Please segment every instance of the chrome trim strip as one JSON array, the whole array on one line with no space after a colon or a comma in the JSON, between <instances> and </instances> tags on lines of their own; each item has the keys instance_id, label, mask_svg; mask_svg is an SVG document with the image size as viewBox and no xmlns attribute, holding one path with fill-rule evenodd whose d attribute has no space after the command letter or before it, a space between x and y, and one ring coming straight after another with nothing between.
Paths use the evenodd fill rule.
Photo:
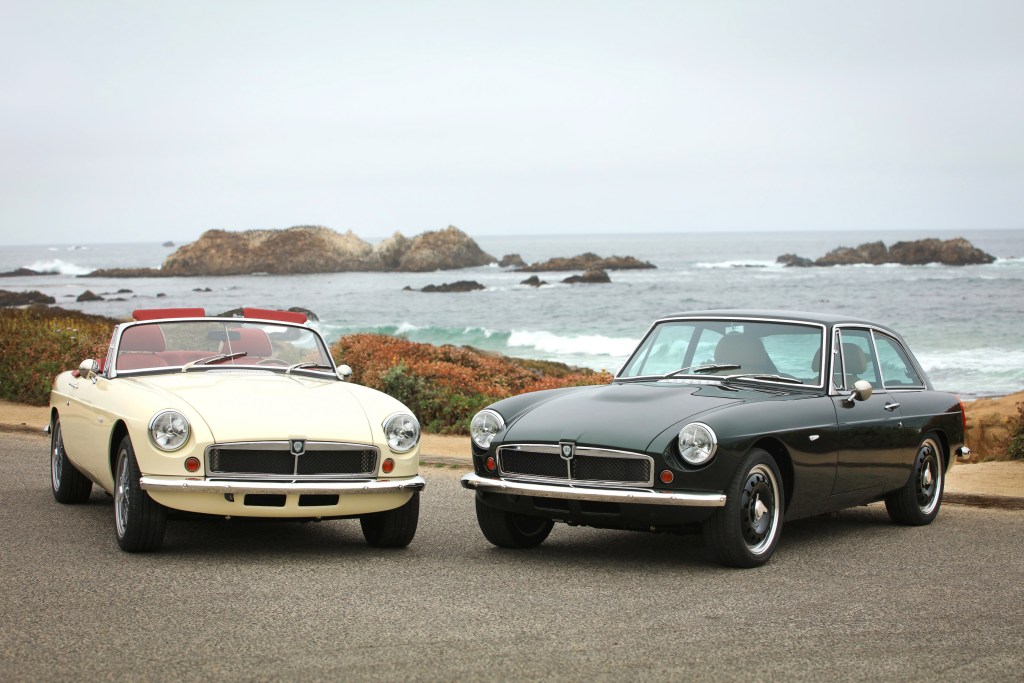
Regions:
<instances>
[{"instance_id":1,"label":"chrome trim strip","mask_svg":"<svg viewBox=\"0 0 1024 683\"><path fill-rule=\"evenodd\" d=\"M369 480L345 482L255 482L232 480L188 479L151 476L144 476L139 480L142 490L154 491L200 493L267 494L376 494L424 490L426 482L422 476L417 475L409 478L382 480Z\"/></svg>"},{"instance_id":2,"label":"chrome trim strip","mask_svg":"<svg viewBox=\"0 0 1024 683\"><path fill-rule=\"evenodd\" d=\"M518 480L543 482L548 481L558 482L581 483L593 486L629 487L634 486L653 486L655 471L654 458L648 455L614 449L580 446L575 447L574 456L583 456L614 459L646 460L649 464L650 476L647 481L623 481L571 478L571 462L561 457L560 444L509 444L499 446L496 451L499 473ZM524 473L506 471L502 464L502 455L505 450L510 451L542 453L556 456L565 464L566 472L565 477L553 477Z\"/></svg>"},{"instance_id":3,"label":"chrome trim strip","mask_svg":"<svg viewBox=\"0 0 1024 683\"><path fill-rule=\"evenodd\" d=\"M480 491L509 495L522 495L538 497L632 504L646 504L697 507L723 507L726 502L726 494L706 493L664 492L651 489L604 489L567 485L561 486L525 483L486 478L472 473L464 476L461 481L464 488Z\"/></svg>"}]
</instances>

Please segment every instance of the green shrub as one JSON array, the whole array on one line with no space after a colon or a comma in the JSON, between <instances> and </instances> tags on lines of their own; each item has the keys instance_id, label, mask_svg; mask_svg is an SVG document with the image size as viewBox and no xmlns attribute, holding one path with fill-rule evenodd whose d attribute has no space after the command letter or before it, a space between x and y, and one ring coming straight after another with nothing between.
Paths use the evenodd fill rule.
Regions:
<instances>
[{"instance_id":1,"label":"green shrub","mask_svg":"<svg viewBox=\"0 0 1024 683\"><path fill-rule=\"evenodd\" d=\"M0 309L0 398L30 405L46 405L53 379L59 373L76 367L87 358L101 359L105 356L115 320L57 308L29 308L25 309Z\"/></svg>"},{"instance_id":2,"label":"green shrub","mask_svg":"<svg viewBox=\"0 0 1024 683\"><path fill-rule=\"evenodd\" d=\"M1011 438L1007 447L1007 455L1014 460L1024 460L1024 403L1017 404L1018 414L1014 435Z\"/></svg>"}]
</instances>

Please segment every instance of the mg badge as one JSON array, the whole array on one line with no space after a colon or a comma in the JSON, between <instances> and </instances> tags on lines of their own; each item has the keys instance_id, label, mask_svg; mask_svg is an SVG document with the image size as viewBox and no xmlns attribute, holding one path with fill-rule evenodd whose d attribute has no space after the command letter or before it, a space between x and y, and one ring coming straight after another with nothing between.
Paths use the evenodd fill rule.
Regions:
<instances>
[{"instance_id":1,"label":"mg badge","mask_svg":"<svg viewBox=\"0 0 1024 683\"><path fill-rule=\"evenodd\" d=\"M571 442L564 442L560 444L560 451L561 457L565 460L571 460L574 458L575 444Z\"/></svg>"},{"instance_id":2,"label":"mg badge","mask_svg":"<svg viewBox=\"0 0 1024 683\"><path fill-rule=\"evenodd\" d=\"M304 451L305 446L304 441L300 440L293 440L291 443L291 450L294 455L302 455Z\"/></svg>"}]
</instances>

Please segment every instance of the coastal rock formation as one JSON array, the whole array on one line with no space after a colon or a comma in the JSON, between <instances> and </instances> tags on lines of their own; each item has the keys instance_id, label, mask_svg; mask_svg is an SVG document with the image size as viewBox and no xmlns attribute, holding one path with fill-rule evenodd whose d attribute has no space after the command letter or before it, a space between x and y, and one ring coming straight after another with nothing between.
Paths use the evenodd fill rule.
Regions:
<instances>
[{"instance_id":1,"label":"coastal rock formation","mask_svg":"<svg viewBox=\"0 0 1024 683\"><path fill-rule=\"evenodd\" d=\"M453 225L444 230L424 233L410 240L407 250L402 254L397 270L407 272L423 272L437 270L448 270L487 265L496 261L494 257L484 252L474 240Z\"/></svg>"},{"instance_id":2,"label":"coastal rock formation","mask_svg":"<svg viewBox=\"0 0 1024 683\"><path fill-rule=\"evenodd\" d=\"M98 269L86 274L77 276L85 278L95 278L99 277L108 278L136 278L159 277L166 277L170 274L159 269L151 268L111 268L107 269Z\"/></svg>"},{"instance_id":3,"label":"coastal rock formation","mask_svg":"<svg viewBox=\"0 0 1024 683\"><path fill-rule=\"evenodd\" d=\"M44 294L36 290L23 292L15 292L4 290L0 290L0 307L6 307L21 306L35 304L55 304L55 298Z\"/></svg>"},{"instance_id":4,"label":"coastal rock formation","mask_svg":"<svg viewBox=\"0 0 1024 683\"><path fill-rule=\"evenodd\" d=\"M544 261L516 268L516 272L531 272L589 270L594 269L605 270L652 269L657 267L649 262L641 261L631 256L614 256L603 258L591 252L587 252L573 257L557 257Z\"/></svg>"},{"instance_id":5,"label":"coastal rock formation","mask_svg":"<svg viewBox=\"0 0 1024 683\"><path fill-rule=\"evenodd\" d=\"M512 254L508 254L504 256L499 260L498 265L503 268L512 267L519 268L527 265L519 253L514 253Z\"/></svg>"},{"instance_id":6,"label":"coastal rock formation","mask_svg":"<svg viewBox=\"0 0 1024 683\"><path fill-rule=\"evenodd\" d=\"M815 261L792 254L785 254L778 257L777 262L788 267L827 266L863 264L880 265L884 264L919 265L938 263L945 265L959 266L991 263L995 261L995 257L973 246L968 240L959 237L948 240L941 240L934 238L897 242L888 248L880 241L862 244L856 247L838 247Z\"/></svg>"},{"instance_id":7,"label":"coastal rock formation","mask_svg":"<svg viewBox=\"0 0 1024 683\"><path fill-rule=\"evenodd\" d=\"M538 288L549 283L540 279L537 275L534 275L520 282L521 285L526 285Z\"/></svg>"},{"instance_id":8,"label":"coastal rock formation","mask_svg":"<svg viewBox=\"0 0 1024 683\"><path fill-rule=\"evenodd\" d=\"M300 226L282 230L252 230L241 232L218 230L207 231L195 242L181 247L166 259L162 268L162 275L180 276L238 275L255 273L290 274L359 271L393 271L416 272L453 269L484 265L494 262L494 258L481 250L474 240L452 225L441 231L427 232L410 239L396 233L375 248L350 231L343 234L324 227L314 226Z\"/></svg>"},{"instance_id":9,"label":"coastal rock formation","mask_svg":"<svg viewBox=\"0 0 1024 683\"><path fill-rule=\"evenodd\" d=\"M599 268L589 268L581 275L573 275L562 280L563 283L572 284L588 284L611 283L610 276L603 270Z\"/></svg>"},{"instance_id":10,"label":"coastal rock formation","mask_svg":"<svg viewBox=\"0 0 1024 683\"><path fill-rule=\"evenodd\" d=\"M90 290L86 290L86 291L79 295L76 299L77 302L83 302L102 301L105 299L101 296L96 294Z\"/></svg>"},{"instance_id":11,"label":"coastal rock formation","mask_svg":"<svg viewBox=\"0 0 1024 683\"><path fill-rule=\"evenodd\" d=\"M439 285L428 285L419 290L415 290L408 286L403 289L406 291L418 291L426 293L449 293L466 292L486 289L485 286L475 281L458 281L451 283L446 283Z\"/></svg>"},{"instance_id":12,"label":"coastal rock formation","mask_svg":"<svg viewBox=\"0 0 1024 683\"><path fill-rule=\"evenodd\" d=\"M972 451L972 460L1007 459L1007 448L1018 427L1020 420L1024 418L1024 391L1007 396L990 398L982 398L965 404L967 412L967 428L965 441Z\"/></svg>"},{"instance_id":13,"label":"coastal rock formation","mask_svg":"<svg viewBox=\"0 0 1024 683\"><path fill-rule=\"evenodd\" d=\"M29 276L33 276L42 275L43 273L27 268L22 267L15 270L2 273L0 273L0 277Z\"/></svg>"}]
</instances>

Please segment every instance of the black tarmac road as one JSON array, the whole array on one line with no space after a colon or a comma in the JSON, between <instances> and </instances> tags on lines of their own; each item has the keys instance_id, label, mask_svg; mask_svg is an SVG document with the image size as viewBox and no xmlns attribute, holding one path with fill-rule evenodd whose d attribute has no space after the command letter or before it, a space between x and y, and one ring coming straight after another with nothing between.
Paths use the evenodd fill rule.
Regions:
<instances>
[{"instance_id":1,"label":"black tarmac road","mask_svg":"<svg viewBox=\"0 0 1024 683\"><path fill-rule=\"evenodd\" d=\"M426 466L419 532L409 549L386 551L366 547L356 520L303 524L187 519L170 521L164 550L150 555L125 555L115 545L111 499L95 490L88 505L64 507L53 500L48 483L48 440L42 435L1 433L0 570L0 681L194 680L198 681L485 680L630 680L801 681L844 680L1019 681L1024 670L1024 513L946 505L928 528L902 528L889 523L883 507L877 505L786 525L780 547L769 565L755 570L729 570L713 565L699 537L602 531L558 526L541 548L518 552L492 548L476 528L472 495L458 486L459 470Z\"/></svg>"}]
</instances>

